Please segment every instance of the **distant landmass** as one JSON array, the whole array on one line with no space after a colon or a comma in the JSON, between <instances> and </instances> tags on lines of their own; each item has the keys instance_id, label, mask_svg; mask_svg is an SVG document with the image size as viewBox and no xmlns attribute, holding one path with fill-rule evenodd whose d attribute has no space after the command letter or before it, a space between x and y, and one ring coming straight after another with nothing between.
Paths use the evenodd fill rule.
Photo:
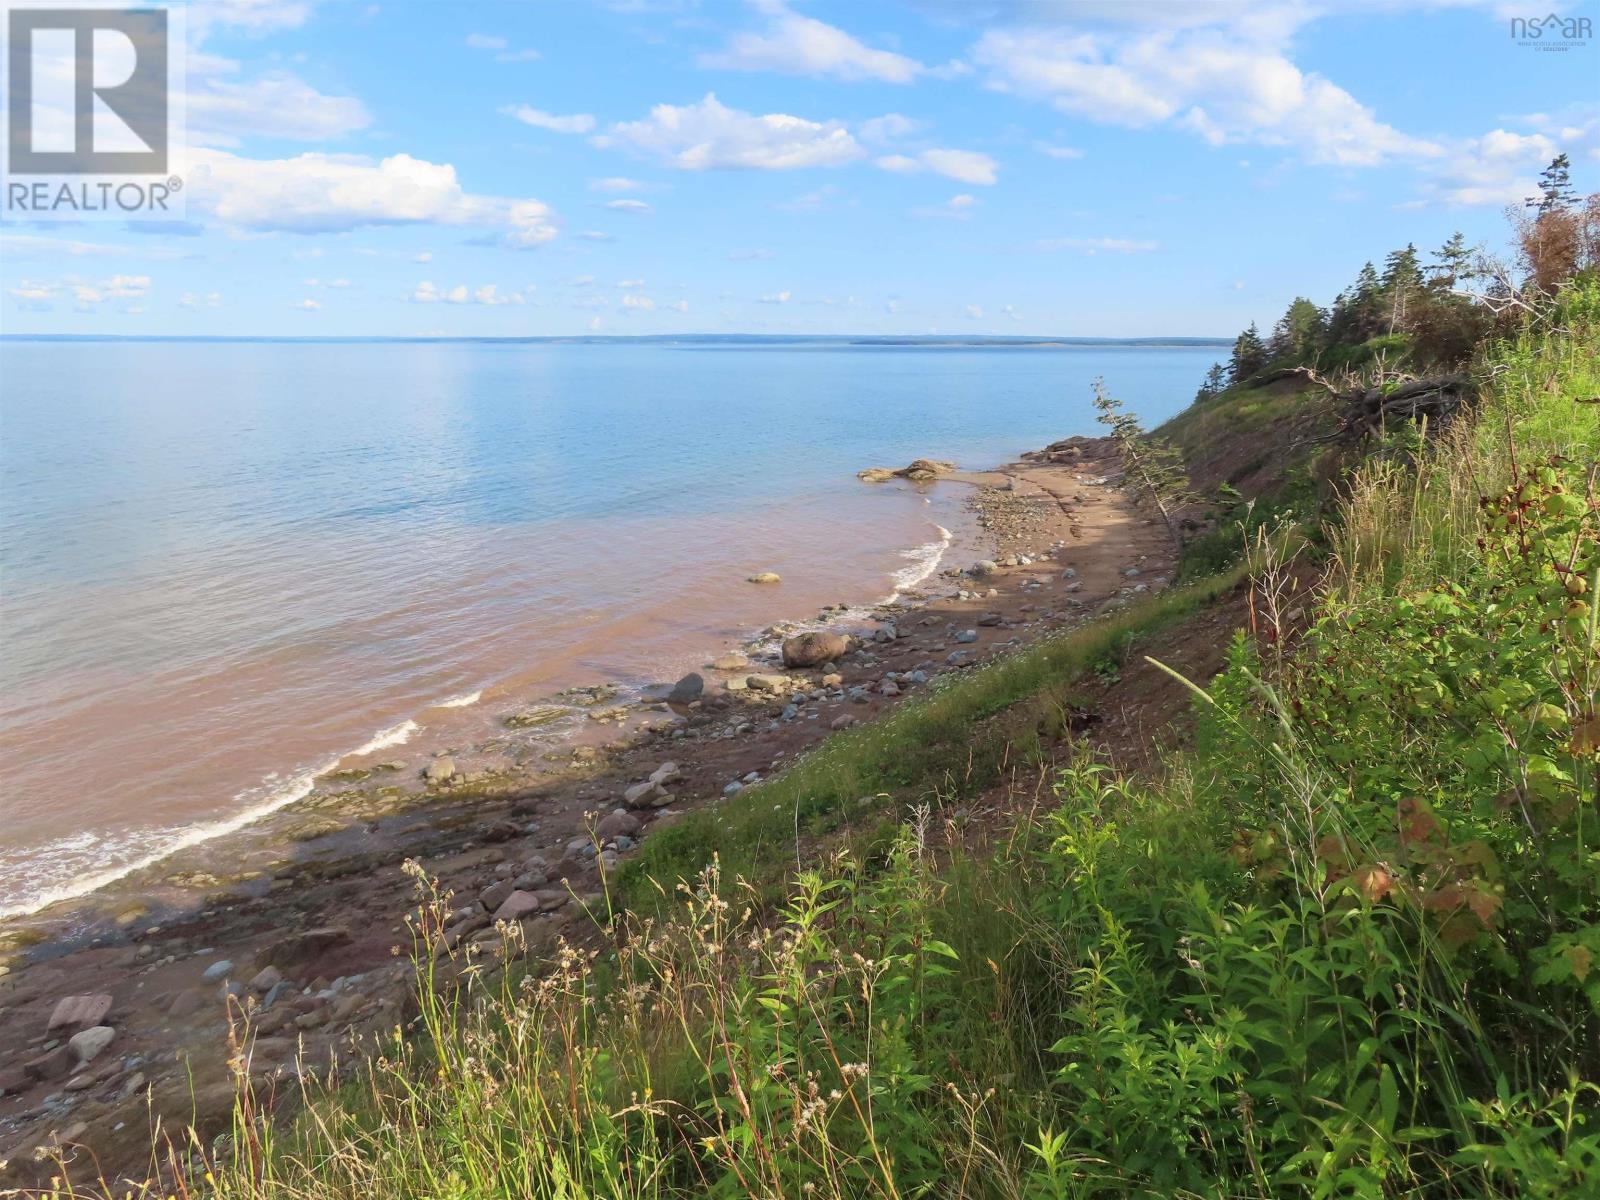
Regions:
<instances>
[{"instance_id":1,"label":"distant landmass","mask_svg":"<svg viewBox=\"0 0 1600 1200\"><path fill-rule=\"evenodd\" d=\"M649 344L707 346L810 346L997 348L1039 348L1093 346L1163 347L1232 347L1233 338L1189 336L1115 338L978 335L921 335L681 334L628 335L564 335L481 337L459 336L206 336L75 334L0 334L0 341L270 343L308 343L331 344L372 343L619 344Z\"/></svg>"}]
</instances>

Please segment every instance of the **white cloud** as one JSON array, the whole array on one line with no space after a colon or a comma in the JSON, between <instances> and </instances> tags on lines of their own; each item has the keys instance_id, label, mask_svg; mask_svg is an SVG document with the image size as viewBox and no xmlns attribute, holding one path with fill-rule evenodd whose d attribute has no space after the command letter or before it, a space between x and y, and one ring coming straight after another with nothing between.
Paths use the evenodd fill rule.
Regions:
<instances>
[{"instance_id":1,"label":"white cloud","mask_svg":"<svg viewBox=\"0 0 1600 1200\"><path fill-rule=\"evenodd\" d=\"M987 186L997 183L997 163L989 156L975 152L949 149L935 148L922 151L914 156L899 154L884 156L877 159L874 164L882 169L902 173L913 173L926 170L967 183Z\"/></svg>"},{"instance_id":2,"label":"white cloud","mask_svg":"<svg viewBox=\"0 0 1600 1200\"><path fill-rule=\"evenodd\" d=\"M190 36L197 43L205 38L213 27L227 25L251 34L262 34L296 28L303 24L309 15L311 4L305 0L208 0L205 4L191 6L187 12Z\"/></svg>"},{"instance_id":3,"label":"white cloud","mask_svg":"<svg viewBox=\"0 0 1600 1200\"><path fill-rule=\"evenodd\" d=\"M1084 151L1075 147L1061 146L1039 143L1036 148L1046 156L1060 160L1077 160L1084 157Z\"/></svg>"},{"instance_id":4,"label":"white cloud","mask_svg":"<svg viewBox=\"0 0 1600 1200\"><path fill-rule=\"evenodd\" d=\"M583 240L595 242L610 242L615 240L611 234L601 231L593 230L579 231L575 236Z\"/></svg>"},{"instance_id":5,"label":"white cloud","mask_svg":"<svg viewBox=\"0 0 1600 1200\"><path fill-rule=\"evenodd\" d=\"M970 319L980 319L984 316L984 311L981 306L974 304L969 304L964 307L964 316Z\"/></svg>"},{"instance_id":6,"label":"white cloud","mask_svg":"<svg viewBox=\"0 0 1600 1200\"><path fill-rule=\"evenodd\" d=\"M195 293L187 292L182 295L179 302L180 307L188 309L195 309L203 306L211 308L221 307L222 299L221 293L213 291L202 296Z\"/></svg>"},{"instance_id":7,"label":"white cloud","mask_svg":"<svg viewBox=\"0 0 1600 1200\"><path fill-rule=\"evenodd\" d=\"M699 60L701 67L743 71L767 71L810 76L823 76L852 81L869 80L902 84L911 82L927 68L913 59L897 53L870 48L840 28L792 12L781 0L763 0L761 6L769 18L765 32L736 34L721 53L702 55Z\"/></svg>"},{"instance_id":8,"label":"white cloud","mask_svg":"<svg viewBox=\"0 0 1600 1200\"><path fill-rule=\"evenodd\" d=\"M500 109L501 114L513 117L527 125L564 134L583 134L591 132L595 128L596 120L591 114L556 115L523 104L514 106L507 106Z\"/></svg>"},{"instance_id":9,"label":"white cloud","mask_svg":"<svg viewBox=\"0 0 1600 1200\"><path fill-rule=\"evenodd\" d=\"M308 153L289 159L262 160L243 158L221 150L191 151L190 200L226 224L251 231L338 232L370 225L433 223L499 230L499 242L515 248L531 248L555 238L557 229L551 209L540 201L474 194L464 191L451 164L435 164L401 153L376 162L361 156Z\"/></svg>"},{"instance_id":10,"label":"white cloud","mask_svg":"<svg viewBox=\"0 0 1600 1200\"><path fill-rule=\"evenodd\" d=\"M863 142L876 145L892 142L919 132L924 126L924 122L896 113L891 113L878 117L869 119L859 124L857 134Z\"/></svg>"},{"instance_id":11,"label":"white cloud","mask_svg":"<svg viewBox=\"0 0 1600 1200\"><path fill-rule=\"evenodd\" d=\"M301 311L312 312L320 310L322 306L317 301L307 298L300 301L292 305L293 308Z\"/></svg>"},{"instance_id":12,"label":"white cloud","mask_svg":"<svg viewBox=\"0 0 1600 1200\"><path fill-rule=\"evenodd\" d=\"M219 4L188 4L189 31L188 46L174 48L184 56L185 88L179 100L185 113L186 141L189 146L237 146L244 138L261 137L298 141L328 141L368 127L372 120L361 100L351 96L326 94L281 66L255 76L246 75L240 62L202 48L212 30L223 23L270 30L273 13L267 6ZM57 94L63 84L70 91L73 66L69 55L36 54L35 73L56 87L44 86L44 95ZM42 102L35 111L35 124L71 126L73 114ZM282 27L299 24L305 6L284 5L293 19L284 22Z\"/></svg>"},{"instance_id":13,"label":"white cloud","mask_svg":"<svg viewBox=\"0 0 1600 1200\"><path fill-rule=\"evenodd\" d=\"M686 314L689 310L689 302L683 298L665 305L666 307L675 311Z\"/></svg>"},{"instance_id":14,"label":"white cloud","mask_svg":"<svg viewBox=\"0 0 1600 1200\"><path fill-rule=\"evenodd\" d=\"M1091 256L1101 252L1120 253L1133 253L1152 252L1160 248L1156 241L1106 237L1064 237L1041 239L1035 245L1042 250L1075 250Z\"/></svg>"},{"instance_id":15,"label":"white cloud","mask_svg":"<svg viewBox=\"0 0 1600 1200\"><path fill-rule=\"evenodd\" d=\"M0 233L0 249L9 257L35 256L44 257L68 256L75 257L137 257L163 259L183 258L183 252L165 248L89 242L73 239L27 234Z\"/></svg>"},{"instance_id":16,"label":"white cloud","mask_svg":"<svg viewBox=\"0 0 1600 1200\"><path fill-rule=\"evenodd\" d=\"M758 298L758 303L769 304L775 304L779 305L786 304L790 301L792 294L789 290L783 290L775 293L764 295Z\"/></svg>"},{"instance_id":17,"label":"white cloud","mask_svg":"<svg viewBox=\"0 0 1600 1200\"><path fill-rule=\"evenodd\" d=\"M619 193L642 190L645 186L640 182L626 177L615 176L602 178L591 179L588 186L591 191L610 193Z\"/></svg>"},{"instance_id":18,"label":"white cloud","mask_svg":"<svg viewBox=\"0 0 1600 1200\"><path fill-rule=\"evenodd\" d=\"M996 162L988 156L977 152L950 149L936 148L923 151L918 157L923 164L936 173L964 182L982 185L993 185L996 181Z\"/></svg>"},{"instance_id":19,"label":"white cloud","mask_svg":"<svg viewBox=\"0 0 1600 1200\"><path fill-rule=\"evenodd\" d=\"M465 43L469 48L492 53L496 62L508 63L535 61L542 57L537 50L531 49L511 50L507 39L501 36L472 33L465 38Z\"/></svg>"},{"instance_id":20,"label":"white cloud","mask_svg":"<svg viewBox=\"0 0 1600 1200\"><path fill-rule=\"evenodd\" d=\"M258 137L300 141L328 141L368 127L372 119L361 101L355 97L326 95L289 72L273 72L251 80L238 80L195 72L191 66L192 87L185 97L189 138L193 144L235 147L245 138ZM213 70L231 72L238 66L230 61L201 56Z\"/></svg>"},{"instance_id":21,"label":"white cloud","mask_svg":"<svg viewBox=\"0 0 1600 1200\"><path fill-rule=\"evenodd\" d=\"M419 252L413 257L413 261L420 264L425 264L432 261L433 255L431 251L424 250Z\"/></svg>"},{"instance_id":22,"label":"white cloud","mask_svg":"<svg viewBox=\"0 0 1600 1200\"><path fill-rule=\"evenodd\" d=\"M631 310L649 311L656 307L654 300L649 297L633 292L629 292L622 297L621 301L623 308Z\"/></svg>"},{"instance_id":23,"label":"white cloud","mask_svg":"<svg viewBox=\"0 0 1600 1200\"><path fill-rule=\"evenodd\" d=\"M784 169L841 165L861 159L866 153L846 128L838 121L817 122L785 114L755 115L728 108L709 93L698 103L684 106L656 105L645 120L616 124L610 134L594 140L600 147L621 143L681 170L700 170L723 168Z\"/></svg>"},{"instance_id":24,"label":"white cloud","mask_svg":"<svg viewBox=\"0 0 1600 1200\"><path fill-rule=\"evenodd\" d=\"M957 194L941 205L936 206L913 208L912 214L919 217L934 218L968 219L979 203L975 197L969 194Z\"/></svg>"},{"instance_id":25,"label":"white cloud","mask_svg":"<svg viewBox=\"0 0 1600 1200\"><path fill-rule=\"evenodd\" d=\"M1600 138L1600 116L1593 117L1589 126L1554 123L1536 113L1529 123L1545 126L1550 132L1519 133L1501 128L1452 146L1449 153L1422 187L1423 202L1431 201L1456 206L1495 205L1518 205L1538 191L1537 174L1559 153L1580 151L1585 142Z\"/></svg>"},{"instance_id":26,"label":"white cloud","mask_svg":"<svg viewBox=\"0 0 1600 1200\"><path fill-rule=\"evenodd\" d=\"M835 186L830 184L798 196L791 200L774 205L783 211L798 212L817 212L829 207L839 191Z\"/></svg>"},{"instance_id":27,"label":"white cloud","mask_svg":"<svg viewBox=\"0 0 1600 1200\"><path fill-rule=\"evenodd\" d=\"M1405 134L1384 123L1346 91L1321 76L1301 71L1271 40L1283 32L1268 22L1259 28L1193 29L1111 34L1063 28L1006 28L987 31L973 48L974 59L988 70L991 88L1045 99L1062 111L1100 123L1142 127L1166 123L1194 132L1213 144L1252 142L1291 149L1312 163L1369 167L1403 155L1437 155L1437 145Z\"/></svg>"},{"instance_id":28,"label":"white cloud","mask_svg":"<svg viewBox=\"0 0 1600 1200\"><path fill-rule=\"evenodd\" d=\"M645 287L645 281L642 279L627 279L617 281L615 286L620 289L639 289Z\"/></svg>"},{"instance_id":29,"label":"white cloud","mask_svg":"<svg viewBox=\"0 0 1600 1200\"><path fill-rule=\"evenodd\" d=\"M603 207L615 211L639 215L650 214L653 210L652 205L636 199L615 199L603 202Z\"/></svg>"},{"instance_id":30,"label":"white cloud","mask_svg":"<svg viewBox=\"0 0 1600 1200\"><path fill-rule=\"evenodd\" d=\"M489 306L526 304L526 296L523 291L514 290L502 292L496 284L486 284L474 287L461 283L452 288L442 289L430 281L421 281L413 291L409 299L415 303L477 304Z\"/></svg>"},{"instance_id":31,"label":"white cloud","mask_svg":"<svg viewBox=\"0 0 1600 1200\"><path fill-rule=\"evenodd\" d=\"M104 303L117 300L130 301L145 298L153 285L149 275L116 274L100 280L88 280L76 275L68 275L57 281L22 280L15 286L8 289L8 293L24 307L49 308L56 299L72 299L75 308L85 312L94 310ZM124 305L121 311L134 312L134 308Z\"/></svg>"}]
</instances>

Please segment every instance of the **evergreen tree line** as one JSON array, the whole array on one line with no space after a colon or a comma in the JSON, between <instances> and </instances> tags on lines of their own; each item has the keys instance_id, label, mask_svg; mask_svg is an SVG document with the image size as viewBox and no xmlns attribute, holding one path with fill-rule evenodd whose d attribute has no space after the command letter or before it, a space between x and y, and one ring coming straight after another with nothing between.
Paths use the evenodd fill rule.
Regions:
<instances>
[{"instance_id":1,"label":"evergreen tree line","mask_svg":"<svg viewBox=\"0 0 1600 1200\"><path fill-rule=\"evenodd\" d=\"M1365 356L1354 352L1377 339L1394 338L1392 346L1422 365L1450 365L1466 357L1493 321L1493 314L1462 288L1480 277L1490 279L1490 293L1505 286L1484 256L1457 231L1424 262L1414 243L1386 255L1381 270L1370 260L1327 309L1304 297L1296 297L1265 337L1254 322L1236 338L1228 362L1213 364L1196 398L1205 399L1274 367L1341 365ZM1584 201L1571 189L1567 154L1554 159L1539 178L1540 195L1529 198L1520 249L1523 273L1530 286L1545 290L1592 264L1581 252L1567 252L1554 268L1527 247L1543 247L1558 240L1552 234L1568 229L1596 211L1596 197ZM1542 238L1531 238L1526 230L1541 231Z\"/></svg>"}]
</instances>

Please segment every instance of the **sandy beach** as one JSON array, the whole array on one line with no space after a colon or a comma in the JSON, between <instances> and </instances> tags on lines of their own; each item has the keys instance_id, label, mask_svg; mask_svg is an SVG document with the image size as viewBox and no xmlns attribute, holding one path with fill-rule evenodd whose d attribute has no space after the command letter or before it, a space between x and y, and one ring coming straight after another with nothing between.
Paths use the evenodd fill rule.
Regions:
<instances>
[{"instance_id":1,"label":"sandy beach","mask_svg":"<svg viewBox=\"0 0 1600 1200\"><path fill-rule=\"evenodd\" d=\"M708 646L701 670L639 697L605 683L575 688L497 716L491 735L376 745L318 777L306 795L250 824L133 872L91 896L0 926L0 1018L10 1032L0 1052L0 1185L36 1182L52 1147L88 1159L109 1178L147 1173L152 1120L209 1136L225 1124L233 1101L228 1012L250 1011L254 1039L244 1071L287 1095L294 1075L354 1059L363 1040L406 1020L412 968L405 914L417 901L404 865L413 860L455 898L451 942L496 940L495 919L520 921L535 955L557 941L593 939L608 910L605 875L654 832L693 807L759 803L760 785L832 732L864 721L956 672L1166 585L1173 569L1167 536L1113 486L1119 466L1101 441L1074 439L989 472L951 472L922 487L963 495L972 520L934 572L877 607L793 615L739 648ZM804 630L849 636L850 650L802 668L784 668L783 639ZM734 579L714 585L747 587L782 614L784 588Z\"/></svg>"}]
</instances>

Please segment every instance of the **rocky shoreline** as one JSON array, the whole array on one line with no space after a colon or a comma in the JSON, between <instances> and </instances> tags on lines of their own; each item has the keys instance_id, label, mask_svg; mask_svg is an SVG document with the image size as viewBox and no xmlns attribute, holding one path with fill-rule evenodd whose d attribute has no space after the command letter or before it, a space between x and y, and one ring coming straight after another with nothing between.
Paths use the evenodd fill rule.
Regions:
<instances>
[{"instance_id":1,"label":"rocky shoreline","mask_svg":"<svg viewBox=\"0 0 1600 1200\"><path fill-rule=\"evenodd\" d=\"M443 944L499 953L498 922L520 925L523 952L538 956L559 940L590 937L609 911L605 878L650 835L695 806L733 804L833 731L865 721L938 680L1042 635L1073 626L1166 581L1171 568L1163 535L1116 490L1118 465L1104 442L1074 438L992 472L964 473L926 459L928 478L965 484L993 557L946 569L918 589L872 611L824 609L814 621L784 625L629 704L608 684L577 690L506 714L502 724L526 751L495 771L474 766L485 746L444 751L418 765L399 760L328 773L311 794L223 844L142 871L82 906L68 936L14 924L0 933L0 1081L0 1188L41 1182L57 1153L92 1163L110 1180L148 1176L151 1120L208 1136L226 1125L238 1073L289 1093L294 1075L356 1060L364 1043L407 1019L417 870L454 896ZM230 1017L248 1012L254 1037L242 1058L230 1044ZM578 726L559 746L538 736Z\"/></svg>"}]
</instances>

